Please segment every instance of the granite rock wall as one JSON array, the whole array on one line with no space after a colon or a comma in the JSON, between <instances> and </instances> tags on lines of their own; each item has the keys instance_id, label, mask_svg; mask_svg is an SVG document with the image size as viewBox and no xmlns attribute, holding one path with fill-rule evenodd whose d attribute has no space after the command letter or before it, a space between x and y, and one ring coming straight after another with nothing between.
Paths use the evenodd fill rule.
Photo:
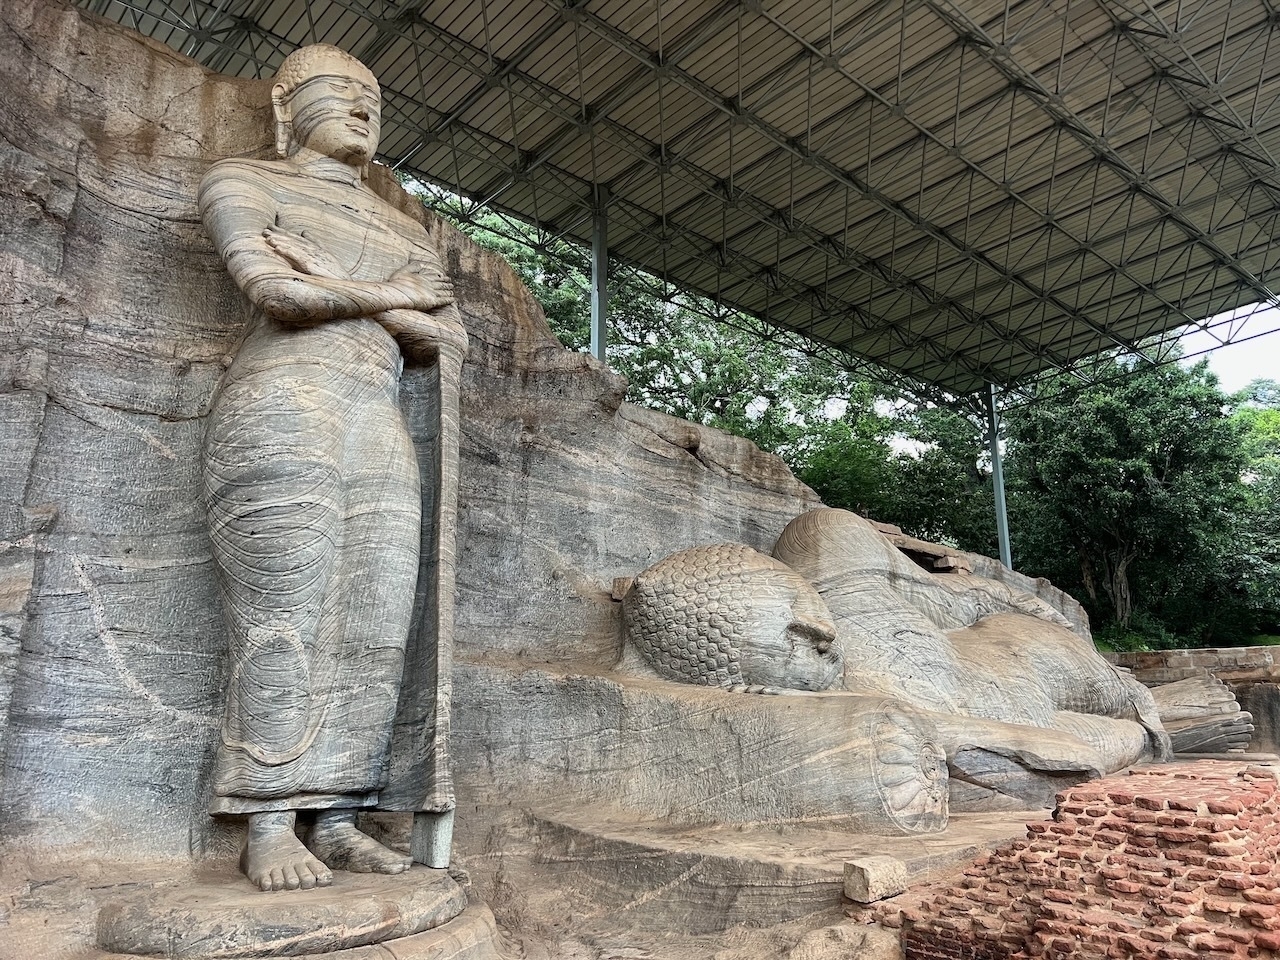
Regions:
<instances>
[{"instance_id":1,"label":"granite rock wall","mask_svg":"<svg viewBox=\"0 0 1280 960\"><path fill-rule=\"evenodd\" d=\"M199 451L209 400L242 331L243 303L198 223L195 185L211 160L230 155L263 155L270 149L268 83L217 77L168 49L52 0L0 6L0 272L0 542L0 842L87 848L115 854L182 855L222 849L227 840L205 815L208 770L223 697L225 643L199 494ZM617 654L617 608L609 596L613 577L633 574L674 550L701 543L736 540L767 551L786 522L818 501L781 463L742 440L623 404L624 381L595 361L557 345L538 307L506 264L422 210L383 169L372 180L384 197L423 218L450 269L473 347L464 373L456 659L460 671L472 664L610 663ZM405 404L423 403L422 375L406 373ZM455 721L474 728L486 721L455 702Z\"/></svg>"}]
</instances>

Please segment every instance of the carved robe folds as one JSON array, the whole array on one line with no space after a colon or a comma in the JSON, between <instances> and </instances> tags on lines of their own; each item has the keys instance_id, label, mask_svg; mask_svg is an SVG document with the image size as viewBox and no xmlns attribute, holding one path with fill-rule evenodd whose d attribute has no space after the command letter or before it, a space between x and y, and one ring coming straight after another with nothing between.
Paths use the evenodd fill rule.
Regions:
<instances>
[{"instance_id":1,"label":"carved robe folds","mask_svg":"<svg viewBox=\"0 0 1280 960\"><path fill-rule=\"evenodd\" d=\"M212 540L231 636L229 696L216 763L212 813L375 805L387 779L391 737L418 574L421 512L418 463L398 402L402 350L379 322L369 317L296 323L275 319L255 305L247 335L216 397L205 445L205 482ZM353 281L385 282L394 265L417 262L440 268L420 226L363 188L355 170L322 157L310 163L228 160L216 165L201 187L201 207L206 224L252 216L311 242L337 260ZM266 244L255 237L241 237L222 251L230 267L236 244Z\"/></svg>"}]
</instances>

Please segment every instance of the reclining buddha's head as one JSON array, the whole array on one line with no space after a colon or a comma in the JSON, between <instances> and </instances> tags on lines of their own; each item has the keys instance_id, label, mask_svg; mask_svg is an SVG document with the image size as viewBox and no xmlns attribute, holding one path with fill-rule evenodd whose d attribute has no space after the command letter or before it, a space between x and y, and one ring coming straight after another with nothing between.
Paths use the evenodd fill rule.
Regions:
<instances>
[{"instance_id":1,"label":"reclining buddha's head","mask_svg":"<svg viewBox=\"0 0 1280 960\"><path fill-rule=\"evenodd\" d=\"M722 544L688 549L669 556L641 573L624 599L623 612L627 638L649 666L666 679L710 686L755 686L816 691L842 686L843 660L835 641L835 628L825 602L807 582L787 566L742 544Z\"/></svg>"}]
</instances>

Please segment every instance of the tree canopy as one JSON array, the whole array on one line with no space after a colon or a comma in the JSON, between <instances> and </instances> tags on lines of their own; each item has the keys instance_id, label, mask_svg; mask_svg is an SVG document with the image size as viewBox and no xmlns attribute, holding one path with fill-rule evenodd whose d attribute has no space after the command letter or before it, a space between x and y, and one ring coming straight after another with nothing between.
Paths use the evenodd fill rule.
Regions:
<instances>
[{"instance_id":1,"label":"tree canopy","mask_svg":"<svg viewBox=\"0 0 1280 960\"><path fill-rule=\"evenodd\" d=\"M1019 529L1031 531L1019 553L1027 570L1052 575L1061 586L1081 594L1097 620L1122 631L1191 633L1205 642L1234 638L1249 627L1220 623L1222 616L1240 617L1243 611L1232 599L1232 556L1237 523L1245 507L1243 430L1204 360L1190 367L1175 362L1154 366L1127 359L1110 361L1102 382L1072 394L1031 404L1008 416L1010 481Z\"/></svg>"}]
</instances>

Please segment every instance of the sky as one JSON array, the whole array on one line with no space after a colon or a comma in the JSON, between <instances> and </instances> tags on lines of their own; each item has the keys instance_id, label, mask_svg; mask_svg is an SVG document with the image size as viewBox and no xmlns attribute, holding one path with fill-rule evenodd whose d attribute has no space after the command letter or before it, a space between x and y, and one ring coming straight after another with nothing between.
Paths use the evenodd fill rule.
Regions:
<instances>
[{"instance_id":1,"label":"sky","mask_svg":"<svg viewBox=\"0 0 1280 960\"><path fill-rule=\"evenodd\" d=\"M1250 318L1239 336L1252 337L1212 350L1208 355L1210 369L1218 376L1223 392L1231 393L1243 388L1254 379L1265 378L1280 380L1280 309L1257 314ZM1210 335L1197 331L1182 338L1182 345L1188 356L1213 348L1217 341Z\"/></svg>"}]
</instances>

